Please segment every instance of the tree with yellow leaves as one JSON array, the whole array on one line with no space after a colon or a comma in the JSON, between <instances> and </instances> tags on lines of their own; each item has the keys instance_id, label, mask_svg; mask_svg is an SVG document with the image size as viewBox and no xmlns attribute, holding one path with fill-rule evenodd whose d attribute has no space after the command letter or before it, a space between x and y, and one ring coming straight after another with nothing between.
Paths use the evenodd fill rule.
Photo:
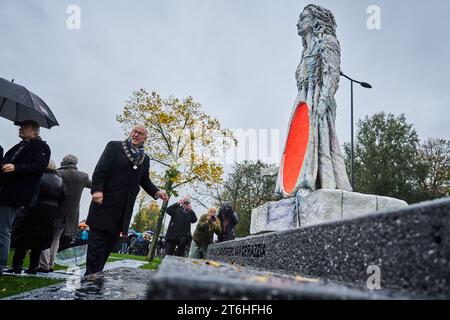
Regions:
<instances>
[{"instance_id":1,"label":"tree with yellow leaves","mask_svg":"<svg viewBox=\"0 0 450 320\"><path fill-rule=\"evenodd\" d=\"M145 148L151 162L150 177L154 183L167 192L170 200L171 195L178 196L177 190L182 187L187 186L203 185L207 186L222 182L223 166L220 158L228 148L237 143L230 129L223 129L218 120L206 114L199 103L195 102L191 96L184 99L179 99L171 96L165 99L155 92L149 93L143 89L133 93L127 101L122 114L117 117L117 121L122 124L123 132L129 132L132 127L139 124L145 126L149 133ZM157 240L159 236L168 202L164 202L160 210L155 232L148 257L151 261L154 257Z\"/></svg>"},{"instance_id":2,"label":"tree with yellow leaves","mask_svg":"<svg viewBox=\"0 0 450 320\"><path fill-rule=\"evenodd\" d=\"M155 200L148 201L148 196L145 192L141 192L139 195L138 209L136 214L131 225L132 229L138 232L144 232L148 230L152 230L152 231L156 229L157 222L160 210L159 204Z\"/></svg>"}]
</instances>

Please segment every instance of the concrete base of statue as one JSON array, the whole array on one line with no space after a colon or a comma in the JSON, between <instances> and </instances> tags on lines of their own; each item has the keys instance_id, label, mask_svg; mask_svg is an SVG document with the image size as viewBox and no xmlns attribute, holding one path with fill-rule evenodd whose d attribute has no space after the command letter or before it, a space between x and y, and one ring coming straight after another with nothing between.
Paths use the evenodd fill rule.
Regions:
<instances>
[{"instance_id":1,"label":"concrete base of statue","mask_svg":"<svg viewBox=\"0 0 450 320\"><path fill-rule=\"evenodd\" d=\"M358 193L339 190L333 190L321 189L310 194L304 197L293 197L274 202L270 202L252 210L250 234L255 234L263 232L281 231L342 220L355 218L375 213L399 209L409 205L404 201L393 198Z\"/></svg>"}]
</instances>

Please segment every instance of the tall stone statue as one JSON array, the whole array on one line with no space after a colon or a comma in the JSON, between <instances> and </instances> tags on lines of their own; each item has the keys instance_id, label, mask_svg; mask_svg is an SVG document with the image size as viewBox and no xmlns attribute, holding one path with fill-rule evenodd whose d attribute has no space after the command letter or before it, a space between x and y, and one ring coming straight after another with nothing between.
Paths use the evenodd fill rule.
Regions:
<instances>
[{"instance_id":1,"label":"tall stone statue","mask_svg":"<svg viewBox=\"0 0 450 320\"><path fill-rule=\"evenodd\" d=\"M277 191L283 193L285 199L266 203L252 210L250 233L255 234L260 232L277 231L310 226L315 224L350 219L387 210L394 210L407 206L407 203L401 200L375 195L370 195L353 192L345 168L344 160L336 132L335 123L337 105L334 97L338 88L340 73L340 46L336 36L336 24L333 14L327 9L314 5L307 5L300 16L298 24L298 34L302 37L303 49L301 60L296 72L298 91L289 123L289 130L281 162L278 176Z\"/></svg>"},{"instance_id":2,"label":"tall stone statue","mask_svg":"<svg viewBox=\"0 0 450 320\"><path fill-rule=\"evenodd\" d=\"M298 196L303 197L318 189L336 189L350 191L352 190L345 168L344 160L336 132L335 124L336 114L336 102L334 96L338 88L340 73L340 46L336 34L336 24L333 14L327 9L314 5L307 5L300 16L298 23L298 34L302 37L303 47L302 57L296 73L298 92L289 126L289 132L279 171L278 185L285 197Z\"/></svg>"}]
</instances>

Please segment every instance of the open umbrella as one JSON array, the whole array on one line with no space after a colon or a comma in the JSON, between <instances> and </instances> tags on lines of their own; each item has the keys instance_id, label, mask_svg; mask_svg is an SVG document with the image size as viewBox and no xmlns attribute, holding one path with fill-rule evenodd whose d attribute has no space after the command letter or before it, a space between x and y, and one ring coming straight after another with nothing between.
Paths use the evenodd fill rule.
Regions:
<instances>
[{"instance_id":1,"label":"open umbrella","mask_svg":"<svg viewBox=\"0 0 450 320\"><path fill-rule=\"evenodd\" d=\"M59 126L58 122L50 109L42 99L32 92L23 86L16 84L13 82L0 78L0 116L15 122L16 123L20 123L26 120L32 120L38 123L42 127L49 129L54 126Z\"/></svg>"},{"instance_id":2,"label":"open umbrella","mask_svg":"<svg viewBox=\"0 0 450 320\"><path fill-rule=\"evenodd\" d=\"M62 266L68 266L68 267L84 265L86 262L88 244L83 244L85 245L80 245L67 248L58 252L55 257L55 263Z\"/></svg>"}]
</instances>

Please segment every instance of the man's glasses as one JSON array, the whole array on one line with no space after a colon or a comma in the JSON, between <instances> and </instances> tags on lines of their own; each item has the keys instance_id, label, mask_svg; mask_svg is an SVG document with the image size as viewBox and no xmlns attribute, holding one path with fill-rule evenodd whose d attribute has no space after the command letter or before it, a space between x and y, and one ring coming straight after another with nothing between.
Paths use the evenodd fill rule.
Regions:
<instances>
[{"instance_id":1,"label":"man's glasses","mask_svg":"<svg viewBox=\"0 0 450 320\"><path fill-rule=\"evenodd\" d=\"M135 134L141 137L146 137L146 133L144 132L134 130L133 129L132 134Z\"/></svg>"}]
</instances>

